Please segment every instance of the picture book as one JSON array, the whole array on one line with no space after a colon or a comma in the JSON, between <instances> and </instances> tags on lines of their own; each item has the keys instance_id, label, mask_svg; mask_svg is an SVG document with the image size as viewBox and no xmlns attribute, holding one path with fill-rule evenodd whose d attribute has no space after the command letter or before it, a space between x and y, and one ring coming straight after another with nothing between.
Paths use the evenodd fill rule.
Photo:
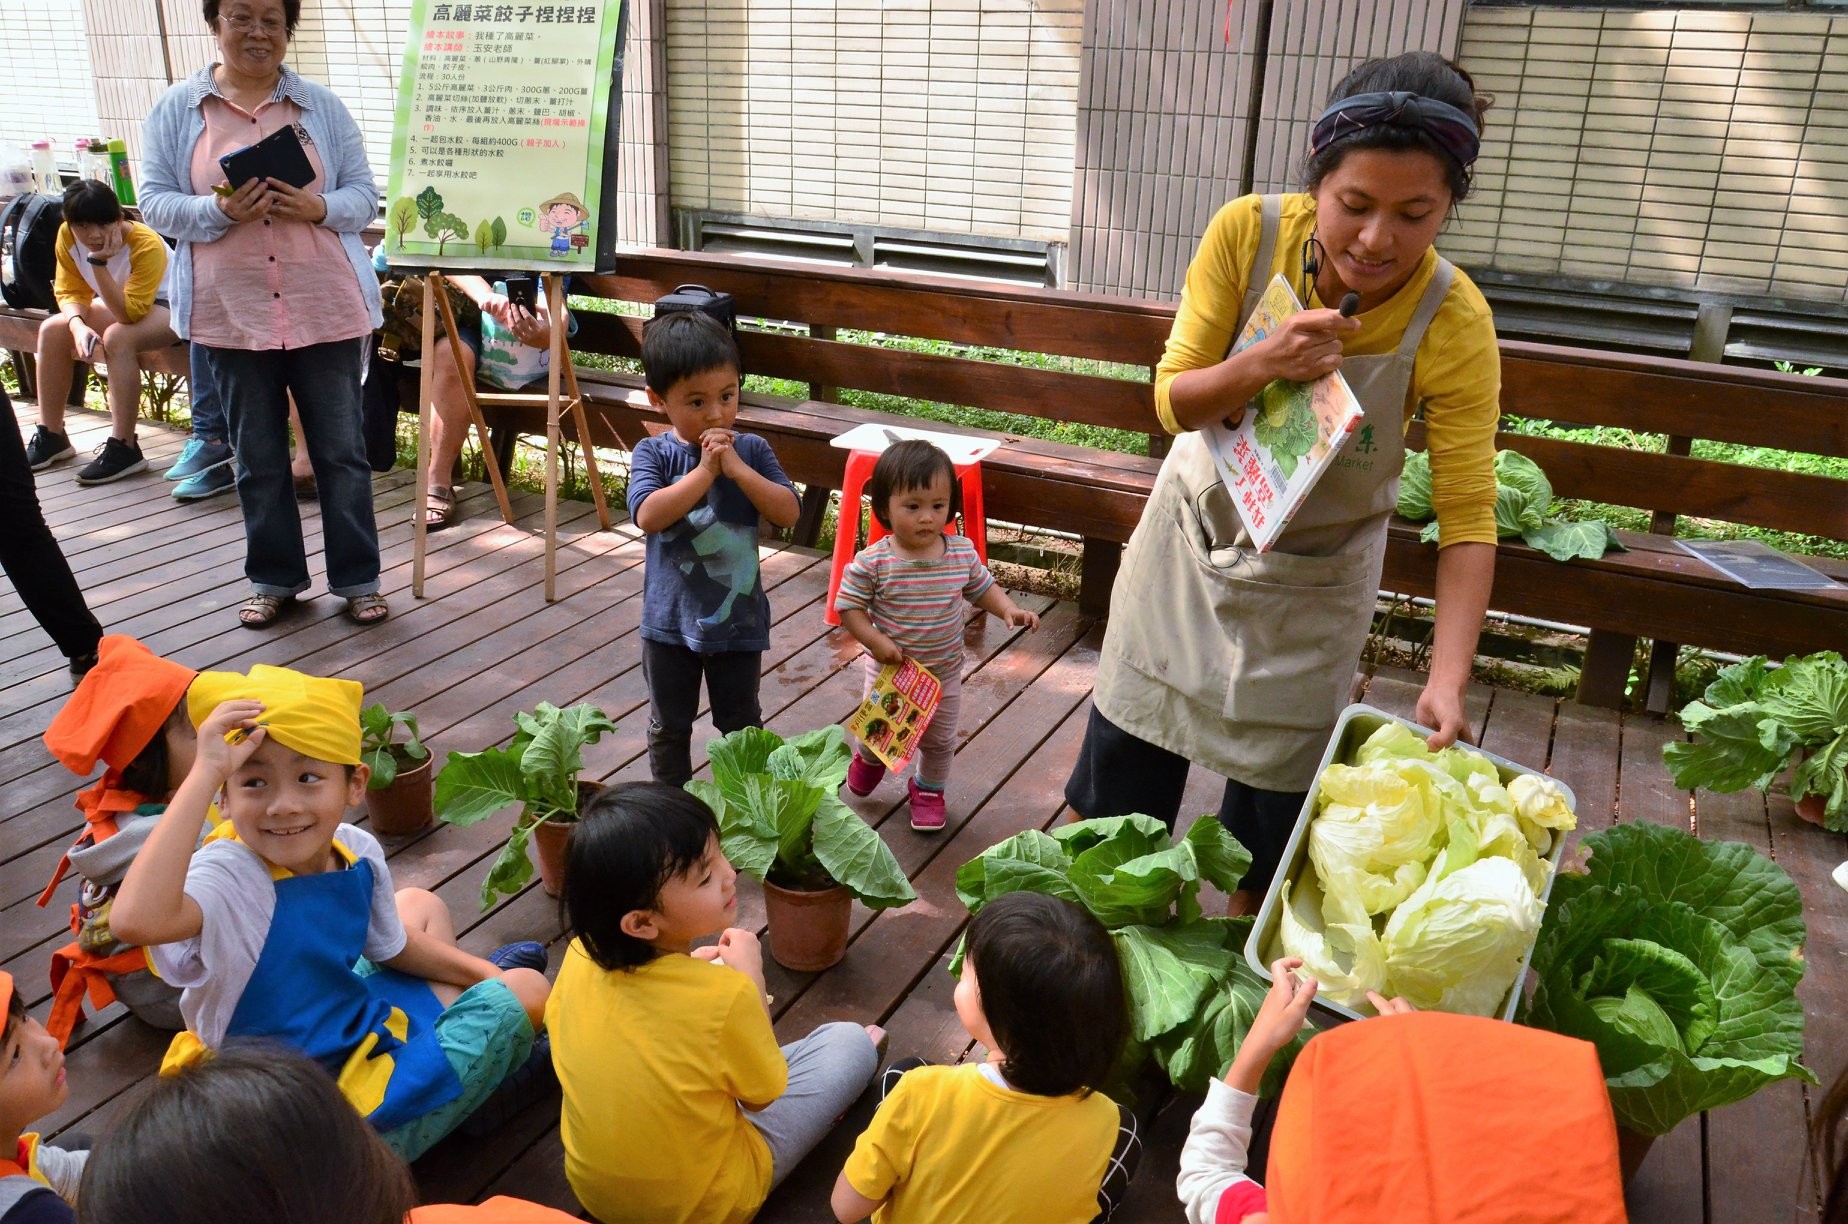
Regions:
<instances>
[{"instance_id":1,"label":"picture book","mask_svg":"<svg viewBox=\"0 0 1848 1224\"><path fill-rule=\"evenodd\" d=\"M1252 400L1236 429L1217 424L1202 430L1203 437L1257 552L1267 551L1359 425L1364 412L1345 379L1336 371L1310 383L1272 382ZM1235 353L1261 340L1303 307L1281 273L1271 282L1231 349Z\"/></svg>"},{"instance_id":2,"label":"picture book","mask_svg":"<svg viewBox=\"0 0 1848 1224\"><path fill-rule=\"evenodd\" d=\"M846 728L891 770L903 770L941 701L941 684L931 672L908 657L899 664L883 667L860 707L847 719Z\"/></svg>"}]
</instances>

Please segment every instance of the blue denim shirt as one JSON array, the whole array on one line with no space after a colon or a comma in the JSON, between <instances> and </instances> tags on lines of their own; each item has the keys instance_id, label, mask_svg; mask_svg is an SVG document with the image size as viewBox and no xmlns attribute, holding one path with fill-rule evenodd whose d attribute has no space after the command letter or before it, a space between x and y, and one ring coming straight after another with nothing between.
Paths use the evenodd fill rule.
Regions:
<instances>
[{"instance_id":1,"label":"blue denim shirt","mask_svg":"<svg viewBox=\"0 0 1848 1224\"><path fill-rule=\"evenodd\" d=\"M194 195L191 186L191 164L196 144L204 131L203 100L215 91L213 65L170 87L156 103L142 127L143 156L138 194L143 217L154 230L177 243L170 269L169 295L173 329L182 339L189 336L192 298L192 243L217 241L234 223L218 208L215 195ZM320 224L337 232L354 271L373 330L382 325L378 280L359 234L378 217L379 198L359 127L333 91L305 79L284 66L275 95L295 102L302 109L302 122L323 158L325 217Z\"/></svg>"},{"instance_id":2,"label":"blue denim shirt","mask_svg":"<svg viewBox=\"0 0 1848 1224\"><path fill-rule=\"evenodd\" d=\"M699 505L664 530L646 535L643 615L640 633L644 639L683 647L701 653L764 651L769 647L770 611L758 567L759 512L743 489L729 477L718 476ZM701 450L669 432L641 440L633 450L627 498L631 519L650 494L677 481L701 462ZM768 443L754 434L736 433L733 446L737 454L759 474L794 491Z\"/></svg>"}]
</instances>

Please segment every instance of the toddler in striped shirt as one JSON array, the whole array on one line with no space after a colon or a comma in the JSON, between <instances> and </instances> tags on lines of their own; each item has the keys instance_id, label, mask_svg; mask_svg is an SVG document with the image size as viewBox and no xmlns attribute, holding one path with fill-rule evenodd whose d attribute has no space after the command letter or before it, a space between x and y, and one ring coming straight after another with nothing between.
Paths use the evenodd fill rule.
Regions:
<instances>
[{"instance_id":1,"label":"toddler in striped shirt","mask_svg":"<svg viewBox=\"0 0 1848 1224\"><path fill-rule=\"evenodd\" d=\"M871 478L872 513L889 534L856 555L844 573L835 602L842 624L867 648L866 683L868 690L882 667L909 657L932 672L942 685L941 703L920 740L916 776L908 782L912 828L926 832L941 831L946 822L944 793L953 756L960 695L966 601L1004 620L1011 627L1038 628L1038 616L1017 606L998 585L965 536L945 534L945 527L961 509L960 490L949 455L925 440L898 441L881 454ZM857 746L846 780L855 795L869 795L885 774L885 767Z\"/></svg>"}]
</instances>

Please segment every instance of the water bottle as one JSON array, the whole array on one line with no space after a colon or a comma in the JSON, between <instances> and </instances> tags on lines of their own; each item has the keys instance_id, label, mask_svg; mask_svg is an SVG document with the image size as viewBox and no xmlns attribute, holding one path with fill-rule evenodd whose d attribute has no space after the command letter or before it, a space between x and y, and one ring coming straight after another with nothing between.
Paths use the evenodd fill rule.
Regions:
<instances>
[{"instance_id":1,"label":"water bottle","mask_svg":"<svg viewBox=\"0 0 1848 1224\"><path fill-rule=\"evenodd\" d=\"M31 144L31 173L35 181L34 190L44 193L60 194L62 187L52 143L48 140L39 140Z\"/></svg>"},{"instance_id":2,"label":"water bottle","mask_svg":"<svg viewBox=\"0 0 1848 1224\"><path fill-rule=\"evenodd\" d=\"M136 195L128 160L125 141L119 137L108 141L108 153L112 182L119 201L124 207L136 205Z\"/></svg>"},{"instance_id":3,"label":"water bottle","mask_svg":"<svg viewBox=\"0 0 1848 1224\"><path fill-rule=\"evenodd\" d=\"M30 162L13 145L0 147L0 202L35 190Z\"/></svg>"}]
</instances>

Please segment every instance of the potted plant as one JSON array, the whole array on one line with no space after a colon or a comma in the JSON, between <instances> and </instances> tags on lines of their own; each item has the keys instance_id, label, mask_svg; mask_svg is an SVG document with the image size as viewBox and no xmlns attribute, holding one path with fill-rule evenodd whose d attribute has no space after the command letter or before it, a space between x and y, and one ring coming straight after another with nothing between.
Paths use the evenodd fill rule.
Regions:
<instances>
[{"instance_id":1,"label":"potted plant","mask_svg":"<svg viewBox=\"0 0 1848 1224\"><path fill-rule=\"evenodd\" d=\"M516 802L522 807L503 849L480 889L482 910L490 909L498 895L514 895L530 881L534 867L526 852L529 841L537 842L541 882L547 894L556 896L561 887L565 844L583 805L601 786L577 780L583 766L581 750L617 727L601 709L586 703L563 709L543 702L531 712L515 714L516 733L508 746L470 753L450 752L435 784L435 805L441 819L460 828L475 824Z\"/></svg>"},{"instance_id":2,"label":"potted plant","mask_svg":"<svg viewBox=\"0 0 1848 1224\"><path fill-rule=\"evenodd\" d=\"M1588 872L1559 874L1532 959L1536 982L1522 1022L1590 1042L1596 1046L1615 1113L1626 1180L1637 1170L1653 1141L1696 1113L1730 1104L1786 1078L1816 1084L1816 1076L1801 1063L1805 1014L1795 989L1803 974L1806 933L1800 892L1783 869L1742 842L1703 842L1671 827L1634 820L1587 837L1582 846L1591 853Z\"/></svg>"},{"instance_id":3,"label":"potted plant","mask_svg":"<svg viewBox=\"0 0 1848 1224\"><path fill-rule=\"evenodd\" d=\"M772 957L785 968L799 972L818 971L839 962L844 954L853 899L875 910L908 904L917 897L898 863L874 829L838 797L852 755L841 726L833 725L787 740L762 728L745 728L708 743L713 779L687 782L687 789L709 804L718 818L723 850L736 869L763 882Z\"/></svg>"},{"instance_id":4,"label":"potted plant","mask_svg":"<svg viewBox=\"0 0 1848 1224\"><path fill-rule=\"evenodd\" d=\"M1754 787L1767 792L1787 769L1792 770L1789 791L1801 815L1835 832L1848 832L1848 662L1837 652L1819 652L1770 667L1764 656L1755 656L1720 671L1699 701L1691 702L1680 711L1681 722L1698 737L1691 743L1672 742L1664 747L1664 760L1678 788L1730 792Z\"/></svg>"},{"instance_id":5,"label":"potted plant","mask_svg":"<svg viewBox=\"0 0 1848 1224\"><path fill-rule=\"evenodd\" d=\"M1263 1002L1269 986L1246 963L1242 954L1254 919L1204 916L1198 897L1204 883L1230 893L1251 864L1249 852L1210 815L1197 819L1185 835L1176 839L1162 823L1142 814L1063 823L1050 833L1031 828L991 847L956 872L956 893L972 915L1001 895L1024 890L1051 895L1082 905L1108 929L1118 949L1130 1002L1131 1038L1109 1090L1126 1102L1149 1064L1184 1092L1204 1092L1209 1081L1224 1074ZM1308 1033L1305 1029L1278 1054L1263 1077L1260 1096L1274 1097ZM960 943L949 970L961 973Z\"/></svg>"},{"instance_id":6,"label":"potted plant","mask_svg":"<svg viewBox=\"0 0 1848 1224\"><path fill-rule=\"evenodd\" d=\"M433 821L432 753L421 741L416 716L408 712L390 712L384 705L375 703L361 710L362 760L369 769L367 808L372 828L380 835L399 836L417 833ZM398 728L404 728L405 741L397 742Z\"/></svg>"}]
</instances>

